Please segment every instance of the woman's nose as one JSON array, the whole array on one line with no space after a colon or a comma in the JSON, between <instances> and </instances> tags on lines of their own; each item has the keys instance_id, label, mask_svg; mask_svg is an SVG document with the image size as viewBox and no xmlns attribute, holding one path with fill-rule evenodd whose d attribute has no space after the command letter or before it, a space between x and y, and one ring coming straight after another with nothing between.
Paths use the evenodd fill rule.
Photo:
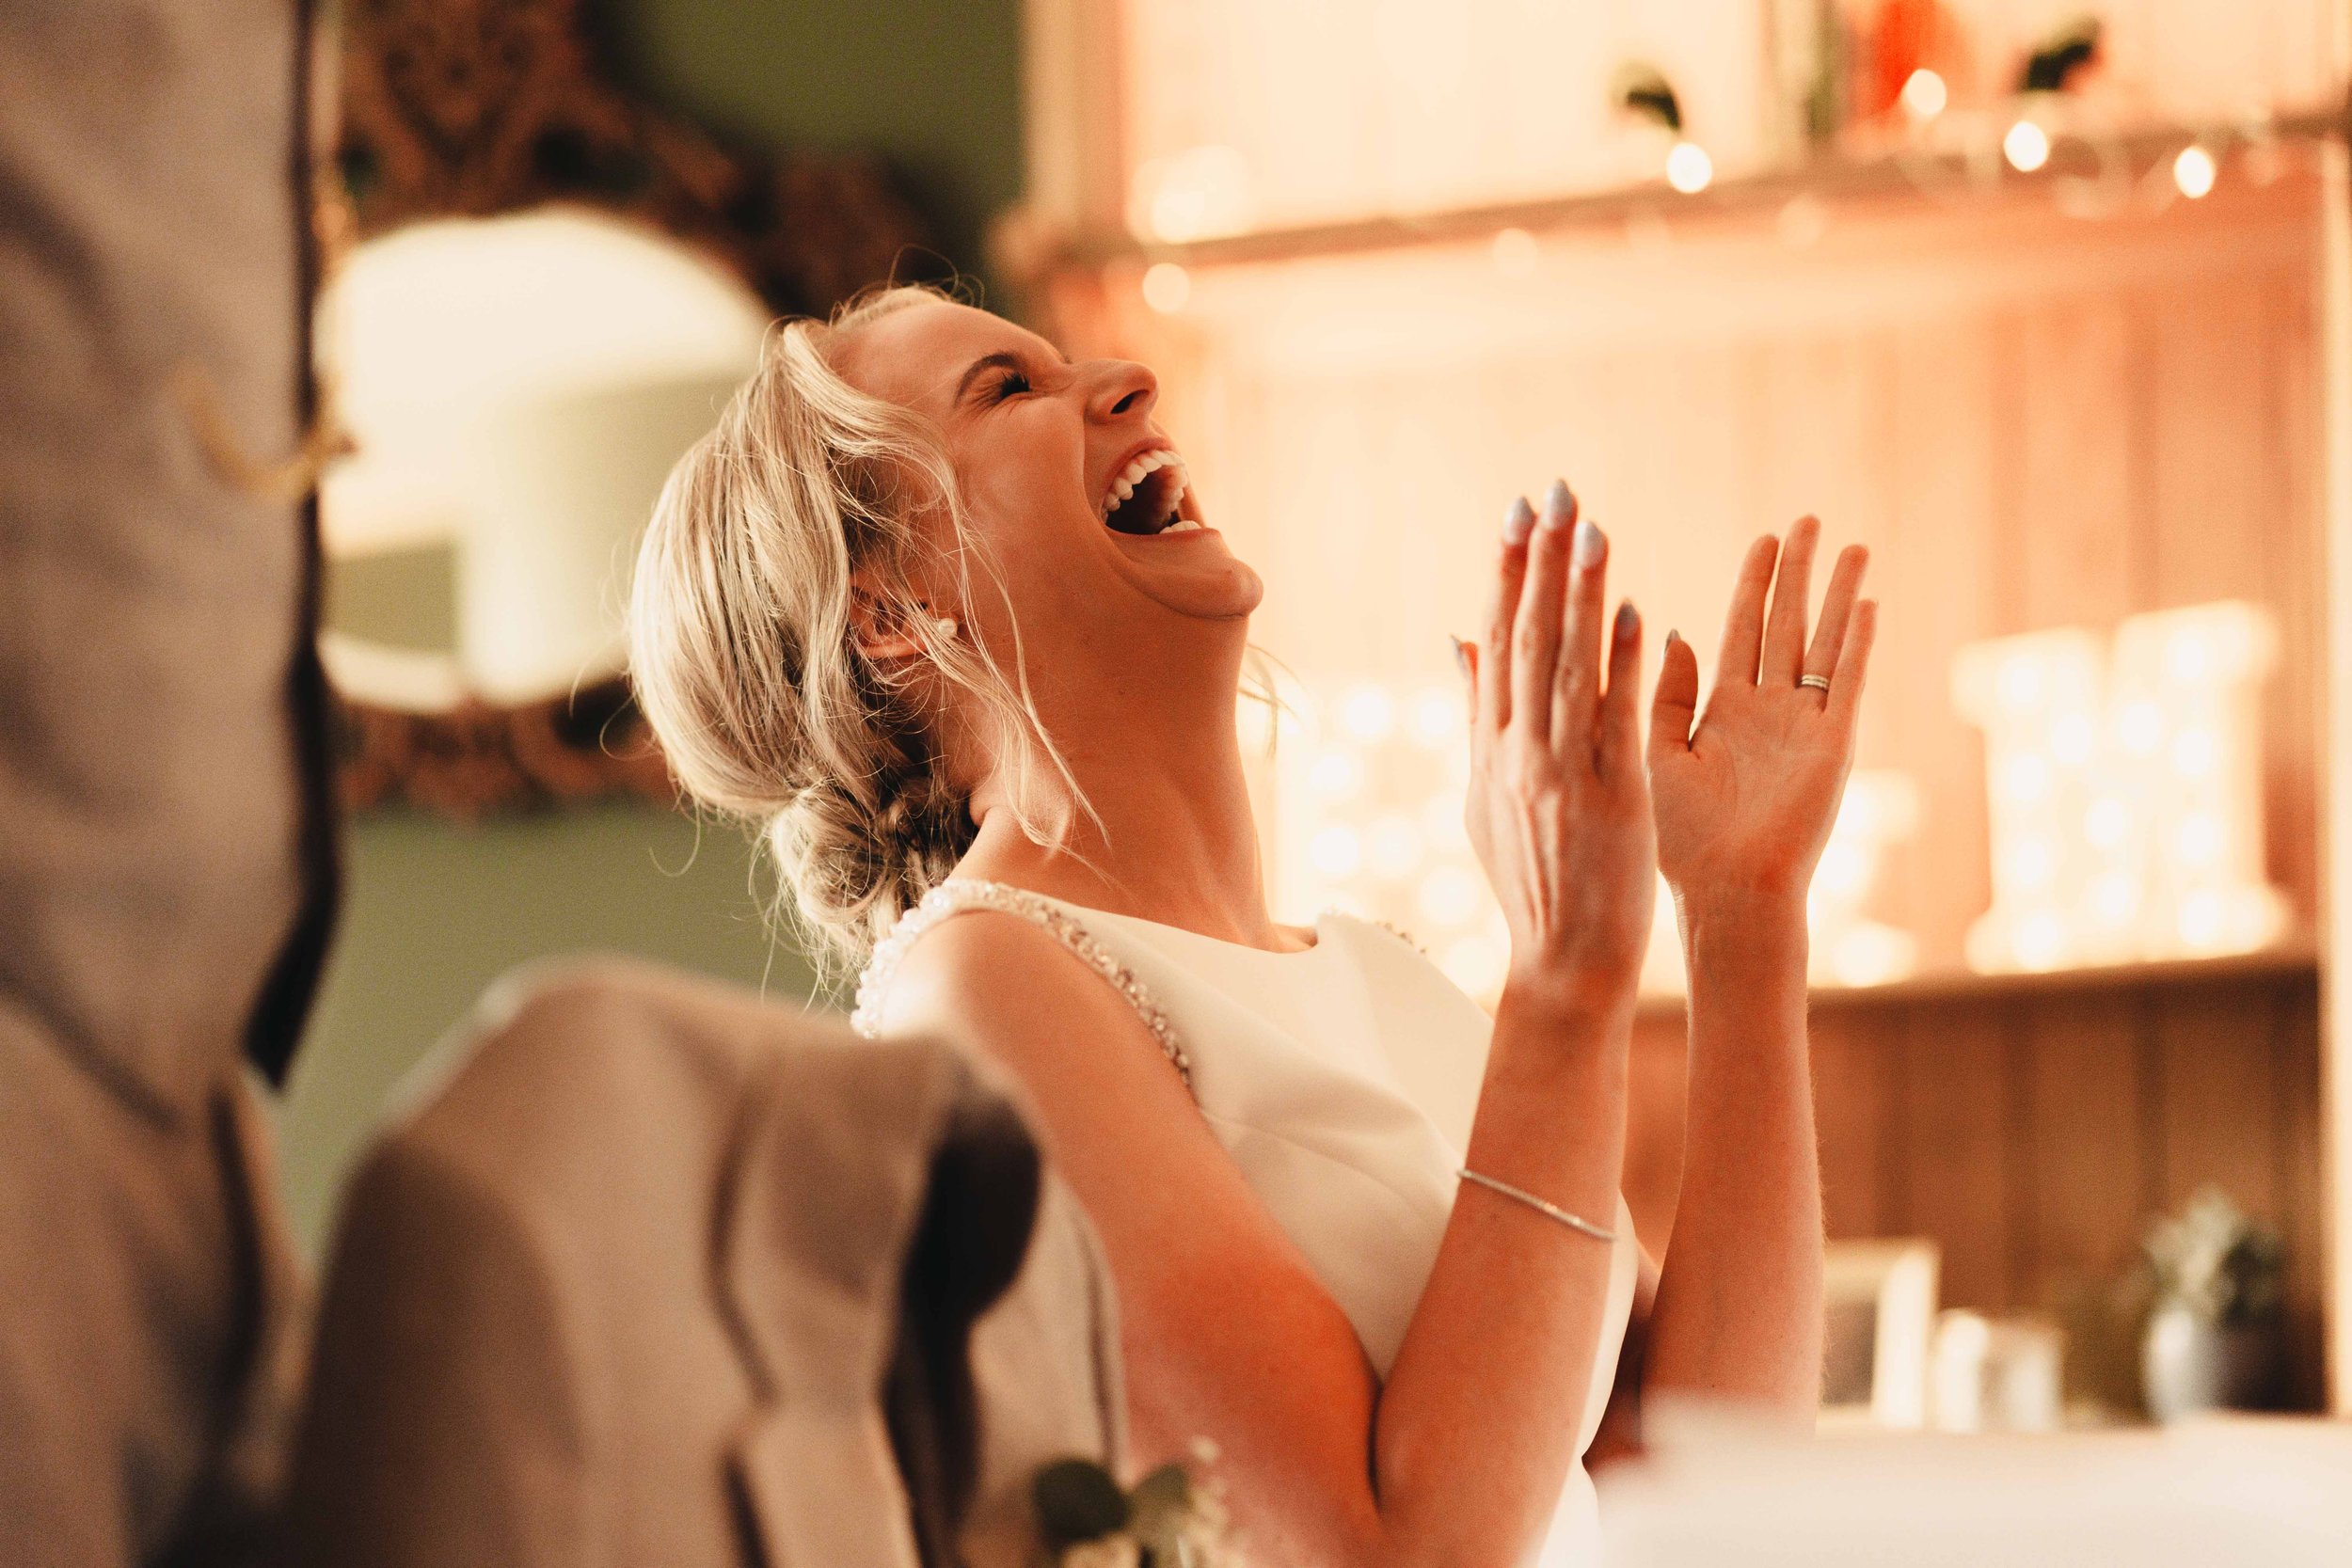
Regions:
<instances>
[{"instance_id":1,"label":"woman's nose","mask_svg":"<svg viewBox=\"0 0 2352 1568\"><path fill-rule=\"evenodd\" d=\"M1103 421L1148 416L1156 403L1157 389L1156 378L1147 367L1131 361L1106 361L1089 404L1090 416Z\"/></svg>"}]
</instances>

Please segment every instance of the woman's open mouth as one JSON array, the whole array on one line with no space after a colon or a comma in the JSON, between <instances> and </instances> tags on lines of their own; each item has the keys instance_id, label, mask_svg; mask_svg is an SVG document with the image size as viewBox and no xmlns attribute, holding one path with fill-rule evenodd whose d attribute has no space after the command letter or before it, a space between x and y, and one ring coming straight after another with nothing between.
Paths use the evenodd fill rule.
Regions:
<instances>
[{"instance_id":1,"label":"woman's open mouth","mask_svg":"<svg viewBox=\"0 0 2352 1568\"><path fill-rule=\"evenodd\" d=\"M1148 536L1201 530L1204 526L1199 520L1182 515L1180 511L1187 490L1183 458L1171 449L1162 448L1142 452L1133 458L1114 480L1101 505L1103 520L1111 531L1130 535Z\"/></svg>"}]
</instances>

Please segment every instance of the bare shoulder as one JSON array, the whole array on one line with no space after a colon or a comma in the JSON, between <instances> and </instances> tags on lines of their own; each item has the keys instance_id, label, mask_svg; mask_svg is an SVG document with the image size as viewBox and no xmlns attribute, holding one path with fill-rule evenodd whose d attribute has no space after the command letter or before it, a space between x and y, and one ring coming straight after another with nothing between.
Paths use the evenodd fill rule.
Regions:
<instances>
[{"instance_id":1,"label":"bare shoulder","mask_svg":"<svg viewBox=\"0 0 2352 1568\"><path fill-rule=\"evenodd\" d=\"M1007 910L970 909L935 924L900 953L873 1022L883 1034L926 1031L993 1056L1023 1082L1053 1163L1070 1181L1101 1239L1118 1287L1134 1440L1146 1463L1180 1455L1194 1436L1213 1436L1236 1472L1263 1477L1268 1496L1338 1499L1360 1496L1375 1385L1350 1321L1244 1179L1152 1032L1123 992L1051 932Z\"/></svg>"},{"instance_id":2,"label":"bare shoulder","mask_svg":"<svg viewBox=\"0 0 2352 1568\"><path fill-rule=\"evenodd\" d=\"M1098 1088L1138 1087L1140 1083L1163 1083L1184 1099L1183 1086L1150 1029L1124 994L1050 933L1016 913L976 908L935 924L899 958L874 1021L882 1034L928 1033L985 1050L1034 1083L1041 1076L1089 1083Z\"/></svg>"}]
</instances>

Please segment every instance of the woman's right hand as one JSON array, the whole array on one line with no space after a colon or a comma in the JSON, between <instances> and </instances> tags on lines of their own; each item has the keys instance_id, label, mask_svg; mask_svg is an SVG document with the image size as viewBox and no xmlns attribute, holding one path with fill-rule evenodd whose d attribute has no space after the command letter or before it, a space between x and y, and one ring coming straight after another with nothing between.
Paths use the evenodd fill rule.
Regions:
<instances>
[{"instance_id":1,"label":"woman's right hand","mask_svg":"<svg viewBox=\"0 0 2352 1568\"><path fill-rule=\"evenodd\" d=\"M1654 826L1636 714L1643 629L1629 600L1611 618L1604 608L1607 542L1562 482L1553 483L1539 522L1522 498L1505 521L1496 593L1485 646L1465 646L1474 689L1471 777L1467 812L1468 832L1503 910L1512 943L1507 989L1583 1012L1614 1011L1631 1003L1651 926L1656 875Z\"/></svg>"}]
</instances>

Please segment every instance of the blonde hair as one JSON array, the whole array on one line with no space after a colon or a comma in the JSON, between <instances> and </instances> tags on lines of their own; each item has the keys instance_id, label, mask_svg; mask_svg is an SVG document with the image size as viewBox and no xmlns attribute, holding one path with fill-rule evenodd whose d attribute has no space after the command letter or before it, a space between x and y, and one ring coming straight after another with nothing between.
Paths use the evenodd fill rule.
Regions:
<instances>
[{"instance_id":1,"label":"blonde hair","mask_svg":"<svg viewBox=\"0 0 2352 1568\"><path fill-rule=\"evenodd\" d=\"M911 669L881 669L858 649L852 620L853 573L881 627L919 627L930 618L907 587L928 514L944 513L946 541L934 559L953 568L962 604L970 604L974 562L995 581L990 560L968 532L951 466L934 425L916 413L854 388L832 367L826 350L840 335L913 306L954 298L928 285L897 285L852 301L827 323L797 318L771 328L757 371L732 399L714 430L681 458L665 483L639 552L629 607L630 669L639 700L680 784L696 801L756 827L781 872L771 917L790 907L823 969L836 975L858 967L897 918L950 872L975 836L967 795L954 785L910 689ZM1011 757L1022 771L1012 806L1033 837L1042 837L1025 782L1043 758L1084 809L1069 769L1044 733L1021 674L1017 626L1011 680L966 635L923 639L929 670L969 699L993 755Z\"/></svg>"}]
</instances>

